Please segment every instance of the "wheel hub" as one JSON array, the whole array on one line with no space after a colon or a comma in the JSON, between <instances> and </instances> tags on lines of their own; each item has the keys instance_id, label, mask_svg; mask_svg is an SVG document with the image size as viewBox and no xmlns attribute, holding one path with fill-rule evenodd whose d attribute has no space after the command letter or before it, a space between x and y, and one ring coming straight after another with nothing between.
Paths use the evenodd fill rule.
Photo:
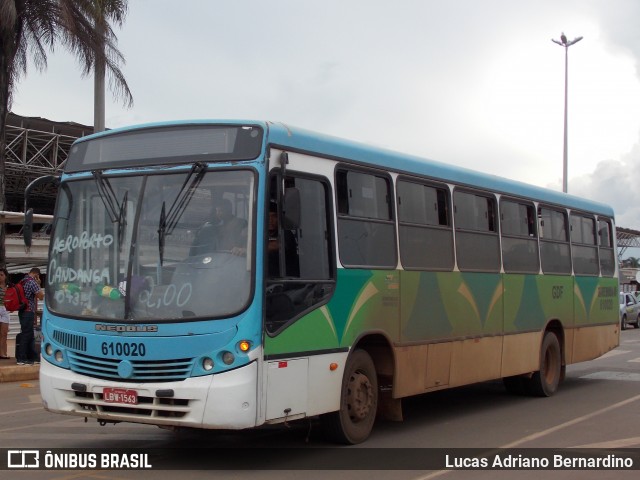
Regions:
<instances>
[{"instance_id":1,"label":"wheel hub","mask_svg":"<svg viewBox=\"0 0 640 480\"><path fill-rule=\"evenodd\" d=\"M372 409L374 396L371 384L367 376L361 373L355 372L350 379L347 401L347 406L349 410L350 417L355 421L359 421L364 420Z\"/></svg>"}]
</instances>

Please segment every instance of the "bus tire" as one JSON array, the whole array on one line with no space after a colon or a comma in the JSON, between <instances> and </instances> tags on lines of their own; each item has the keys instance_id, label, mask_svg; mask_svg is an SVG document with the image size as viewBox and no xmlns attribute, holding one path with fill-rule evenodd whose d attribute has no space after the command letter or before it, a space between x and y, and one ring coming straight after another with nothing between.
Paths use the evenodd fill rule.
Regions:
<instances>
[{"instance_id":1,"label":"bus tire","mask_svg":"<svg viewBox=\"0 0 640 480\"><path fill-rule=\"evenodd\" d=\"M564 371L562 363L562 357L560 344L557 336L552 332L548 331L544 335L540 353L540 370L534 373L528 381L528 390L531 395L543 397L548 397L554 394L557 390L563 376Z\"/></svg>"},{"instance_id":2,"label":"bus tire","mask_svg":"<svg viewBox=\"0 0 640 480\"><path fill-rule=\"evenodd\" d=\"M324 433L326 438L334 442L345 444L356 444L365 441L371 432L375 420L378 402L378 387L377 376L374 364L370 356L366 351L357 349L348 357L344 372L341 389L340 407L338 411L322 415L321 420Z\"/></svg>"}]
</instances>

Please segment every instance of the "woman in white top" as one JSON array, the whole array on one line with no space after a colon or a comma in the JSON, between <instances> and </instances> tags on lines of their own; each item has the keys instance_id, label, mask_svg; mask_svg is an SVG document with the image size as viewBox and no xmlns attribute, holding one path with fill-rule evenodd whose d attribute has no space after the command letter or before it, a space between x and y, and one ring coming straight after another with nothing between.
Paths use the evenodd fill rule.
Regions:
<instances>
[{"instance_id":1,"label":"woman in white top","mask_svg":"<svg viewBox=\"0 0 640 480\"><path fill-rule=\"evenodd\" d=\"M9 323L10 319L9 314L4 305L4 299L9 275L7 270L4 268L0 268L0 359L6 359L10 358L7 351L7 342L9 327Z\"/></svg>"}]
</instances>

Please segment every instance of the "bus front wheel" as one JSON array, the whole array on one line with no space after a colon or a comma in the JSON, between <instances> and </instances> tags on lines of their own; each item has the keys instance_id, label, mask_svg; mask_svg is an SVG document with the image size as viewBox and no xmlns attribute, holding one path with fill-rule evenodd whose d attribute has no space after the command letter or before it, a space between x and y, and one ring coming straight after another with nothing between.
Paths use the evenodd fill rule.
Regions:
<instances>
[{"instance_id":1,"label":"bus front wheel","mask_svg":"<svg viewBox=\"0 0 640 480\"><path fill-rule=\"evenodd\" d=\"M556 391L562 379L564 371L562 363L561 347L558 338L554 333L549 331L545 333L541 347L540 356L540 370L534 373L528 381L528 390L531 395L546 397L553 395Z\"/></svg>"},{"instance_id":2,"label":"bus front wheel","mask_svg":"<svg viewBox=\"0 0 640 480\"><path fill-rule=\"evenodd\" d=\"M322 416L322 424L325 435L329 440L339 443L348 444L355 444L360 443L367 439L373 427L376 415L378 400L378 385L375 367L370 355L365 350L355 350L348 358L345 368L341 388L340 409L336 412L332 412Z\"/></svg>"}]
</instances>

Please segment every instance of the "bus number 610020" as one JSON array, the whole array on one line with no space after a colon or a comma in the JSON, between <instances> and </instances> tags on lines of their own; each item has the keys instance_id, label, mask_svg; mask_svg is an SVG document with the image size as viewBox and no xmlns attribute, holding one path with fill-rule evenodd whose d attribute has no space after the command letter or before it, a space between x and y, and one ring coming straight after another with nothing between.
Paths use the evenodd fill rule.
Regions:
<instances>
[{"instance_id":1,"label":"bus number 610020","mask_svg":"<svg viewBox=\"0 0 640 480\"><path fill-rule=\"evenodd\" d=\"M134 357L142 357L146 355L146 346L142 343L125 343L103 342L101 348L103 355L129 356Z\"/></svg>"}]
</instances>

